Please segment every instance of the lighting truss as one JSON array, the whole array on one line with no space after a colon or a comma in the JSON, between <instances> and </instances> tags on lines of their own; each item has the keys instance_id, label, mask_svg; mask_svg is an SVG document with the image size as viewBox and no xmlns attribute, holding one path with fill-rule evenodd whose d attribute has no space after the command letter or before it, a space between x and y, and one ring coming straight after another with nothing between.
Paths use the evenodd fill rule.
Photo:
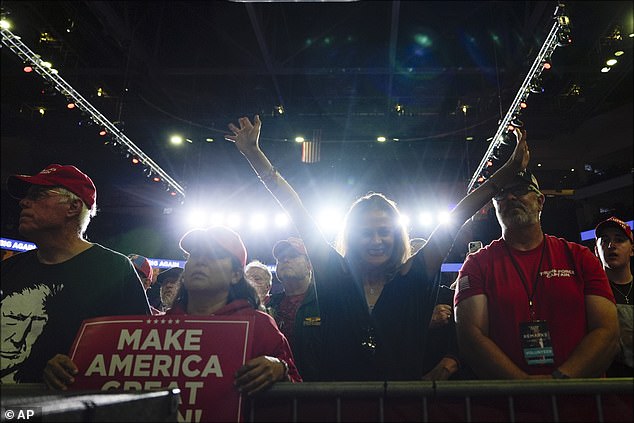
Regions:
<instances>
[{"instance_id":1,"label":"lighting truss","mask_svg":"<svg viewBox=\"0 0 634 423\"><path fill-rule=\"evenodd\" d=\"M121 145L132 155L136 156L149 173L159 176L166 185L168 190L174 192L182 202L185 196L185 189L177 182L136 145L111 122L69 84L53 69L43 64L43 60L23 43L20 38L7 29L1 29L2 43L6 46L22 60L32 66L33 70L39 74L44 80L52 84L54 88L77 106L82 111L88 114L93 122L106 130L115 142Z\"/></svg>"},{"instance_id":2,"label":"lighting truss","mask_svg":"<svg viewBox=\"0 0 634 423\"><path fill-rule=\"evenodd\" d=\"M526 102L531 92L531 87L535 81L539 81L543 66L544 61L550 58L557 47L565 45L565 43L570 41L568 37L570 31L569 26L569 19L563 12L563 5L560 3L555 11L554 18L555 21L543 45L515 97L508 111L500 123L496 133L492 138L491 142L480 163L476 169L468 185L467 192L471 192L476 186L478 179L482 180L486 178L484 170L489 161L495 159L494 153L505 140L508 132L508 128L512 125L512 121L518 117L521 111L521 103Z\"/></svg>"}]
</instances>

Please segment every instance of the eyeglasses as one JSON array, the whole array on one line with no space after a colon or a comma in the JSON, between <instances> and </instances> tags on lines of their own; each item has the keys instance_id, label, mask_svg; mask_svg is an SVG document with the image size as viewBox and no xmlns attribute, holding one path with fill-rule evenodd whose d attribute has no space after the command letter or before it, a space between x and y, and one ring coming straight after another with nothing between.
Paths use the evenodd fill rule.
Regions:
<instances>
[{"instance_id":1,"label":"eyeglasses","mask_svg":"<svg viewBox=\"0 0 634 423\"><path fill-rule=\"evenodd\" d=\"M38 187L34 186L27 191L23 198L24 199L32 201L38 201L49 197L56 194L61 196L63 193L53 188Z\"/></svg>"},{"instance_id":2,"label":"eyeglasses","mask_svg":"<svg viewBox=\"0 0 634 423\"><path fill-rule=\"evenodd\" d=\"M509 192L516 197L525 196L528 192L532 191L538 194L542 194L535 186L528 184L530 185L519 185L512 187L502 189L492 197L497 201L500 201L506 198Z\"/></svg>"}]
</instances>

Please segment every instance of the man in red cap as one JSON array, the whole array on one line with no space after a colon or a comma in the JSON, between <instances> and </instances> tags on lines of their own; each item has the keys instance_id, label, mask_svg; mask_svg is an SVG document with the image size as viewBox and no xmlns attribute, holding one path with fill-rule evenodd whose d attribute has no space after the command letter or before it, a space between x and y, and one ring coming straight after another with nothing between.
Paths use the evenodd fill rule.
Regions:
<instances>
[{"instance_id":1,"label":"man in red cap","mask_svg":"<svg viewBox=\"0 0 634 423\"><path fill-rule=\"evenodd\" d=\"M312 266L303 242L300 238L291 237L285 240L278 241L274 246L272 252L276 262L276 275L283 287L284 291L272 295L267 304L267 309L274 318L279 328L289 341L294 352L299 371L305 381L311 381L320 380L319 371L318 353L321 349L320 327L321 322L318 304L313 281Z\"/></svg>"},{"instance_id":2,"label":"man in red cap","mask_svg":"<svg viewBox=\"0 0 634 423\"><path fill-rule=\"evenodd\" d=\"M7 184L10 195L20 201L19 233L36 244L38 248L11 257L3 261L1 269L2 287L2 325L3 331L0 363L2 383L44 382L50 387L64 389L78 370L67 354L82 321L89 318L112 315L149 314L149 306L141 283L131 263L126 256L86 240L84 235L91 218L96 213L96 189L91 179L74 166L53 164L35 175L14 175L9 177ZM5 327L12 327L11 333L5 333Z\"/></svg>"},{"instance_id":3,"label":"man in red cap","mask_svg":"<svg viewBox=\"0 0 634 423\"><path fill-rule=\"evenodd\" d=\"M601 261L616 300L620 331L620 349L615 359L606 372L608 377L634 377L633 329L634 321L634 297L632 293L633 280L631 262L634 255L634 241L632 231L628 224L615 217L611 217L598 224L595 230L596 239L595 252Z\"/></svg>"}]
</instances>

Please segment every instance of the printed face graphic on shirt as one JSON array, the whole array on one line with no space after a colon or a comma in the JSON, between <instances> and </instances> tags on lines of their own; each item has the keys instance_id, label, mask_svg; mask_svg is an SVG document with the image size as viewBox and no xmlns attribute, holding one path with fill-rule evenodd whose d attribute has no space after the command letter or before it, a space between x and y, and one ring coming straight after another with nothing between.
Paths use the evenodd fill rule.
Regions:
<instances>
[{"instance_id":1,"label":"printed face graphic on shirt","mask_svg":"<svg viewBox=\"0 0 634 423\"><path fill-rule=\"evenodd\" d=\"M33 345L42 332L48 320L45 303L52 294L51 289L45 285L35 285L37 286L9 295L1 301L1 341L0 366L3 376L17 370L30 354Z\"/></svg>"}]
</instances>

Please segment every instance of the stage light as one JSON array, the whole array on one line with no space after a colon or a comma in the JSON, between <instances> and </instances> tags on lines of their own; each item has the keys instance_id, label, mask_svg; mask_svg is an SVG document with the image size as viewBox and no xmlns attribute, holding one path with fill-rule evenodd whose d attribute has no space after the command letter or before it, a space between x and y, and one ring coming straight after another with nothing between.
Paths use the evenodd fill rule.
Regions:
<instances>
[{"instance_id":1,"label":"stage light","mask_svg":"<svg viewBox=\"0 0 634 423\"><path fill-rule=\"evenodd\" d=\"M617 62L618 64L618 60L616 59L610 59L606 61L606 65L608 66L612 66L616 64Z\"/></svg>"},{"instance_id":2,"label":"stage light","mask_svg":"<svg viewBox=\"0 0 634 423\"><path fill-rule=\"evenodd\" d=\"M224 216L222 213L218 212L214 212L209 215L209 223L212 225L223 225L224 223Z\"/></svg>"},{"instance_id":3,"label":"stage light","mask_svg":"<svg viewBox=\"0 0 634 423\"><path fill-rule=\"evenodd\" d=\"M428 212L423 212L419 214L419 223L423 226L427 227L432 225L434 221L433 218L432 214Z\"/></svg>"},{"instance_id":4,"label":"stage light","mask_svg":"<svg viewBox=\"0 0 634 423\"><path fill-rule=\"evenodd\" d=\"M538 162L537 167L542 167L542 165L543 164L539 163Z\"/></svg>"},{"instance_id":5,"label":"stage light","mask_svg":"<svg viewBox=\"0 0 634 423\"><path fill-rule=\"evenodd\" d=\"M520 105L519 105L521 109L526 109L527 107L527 103L524 101L520 102Z\"/></svg>"},{"instance_id":6,"label":"stage light","mask_svg":"<svg viewBox=\"0 0 634 423\"><path fill-rule=\"evenodd\" d=\"M3 17L0 21L0 28L3 29L10 29L12 26L10 22L4 18Z\"/></svg>"},{"instance_id":7,"label":"stage light","mask_svg":"<svg viewBox=\"0 0 634 423\"><path fill-rule=\"evenodd\" d=\"M471 141L475 138L472 136L468 136L464 139L467 141Z\"/></svg>"},{"instance_id":8,"label":"stage light","mask_svg":"<svg viewBox=\"0 0 634 423\"><path fill-rule=\"evenodd\" d=\"M51 74L58 74L58 70L53 68L50 69Z\"/></svg>"},{"instance_id":9,"label":"stage light","mask_svg":"<svg viewBox=\"0 0 634 423\"><path fill-rule=\"evenodd\" d=\"M67 105L67 108L70 109L74 109L76 107L75 103L71 102L70 101Z\"/></svg>"},{"instance_id":10,"label":"stage light","mask_svg":"<svg viewBox=\"0 0 634 423\"><path fill-rule=\"evenodd\" d=\"M606 73L610 71L611 69L611 67L606 67L608 66L604 67L601 70L602 73Z\"/></svg>"},{"instance_id":11,"label":"stage light","mask_svg":"<svg viewBox=\"0 0 634 423\"><path fill-rule=\"evenodd\" d=\"M97 90L97 96L100 97L104 96L104 91L100 86Z\"/></svg>"},{"instance_id":12,"label":"stage light","mask_svg":"<svg viewBox=\"0 0 634 423\"><path fill-rule=\"evenodd\" d=\"M572 39L570 35L571 31L568 27L562 27L557 34L557 44L559 47L563 47L567 46L572 43Z\"/></svg>"},{"instance_id":13,"label":"stage light","mask_svg":"<svg viewBox=\"0 0 634 423\"><path fill-rule=\"evenodd\" d=\"M396 104L395 107L395 111L399 116L404 114L405 112L404 106L400 104Z\"/></svg>"},{"instance_id":14,"label":"stage light","mask_svg":"<svg viewBox=\"0 0 634 423\"><path fill-rule=\"evenodd\" d=\"M618 57L624 54L624 51L623 50L619 50L614 52L614 56Z\"/></svg>"},{"instance_id":15,"label":"stage light","mask_svg":"<svg viewBox=\"0 0 634 423\"><path fill-rule=\"evenodd\" d=\"M170 137L170 143L176 145L180 145L182 144L184 140L182 136L176 135L174 135Z\"/></svg>"},{"instance_id":16,"label":"stage light","mask_svg":"<svg viewBox=\"0 0 634 423\"><path fill-rule=\"evenodd\" d=\"M29 73L33 71L33 68L30 66L25 66L23 69L23 70L25 73Z\"/></svg>"},{"instance_id":17,"label":"stage light","mask_svg":"<svg viewBox=\"0 0 634 423\"><path fill-rule=\"evenodd\" d=\"M206 138L205 141L210 143L213 142L214 142L214 138Z\"/></svg>"},{"instance_id":18,"label":"stage light","mask_svg":"<svg viewBox=\"0 0 634 423\"><path fill-rule=\"evenodd\" d=\"M46 108L40 107L39 106L38 111L41 116L44 116L46 110L44 109Z\"/></svg>"},{"instance_id":19,"label":"stage light","mask_svg":"<svg viewBox=\"0 0 634 423\"><path fill-rule=\"evenodd\" d=\"M379 142L384 142L386 141L386 137L384 136L379 136L375 139Z\"/></svg>"},{"instance_id":20,"label":"stage light","mask_svg":"<svg viewBox=\"0 0 634 423\"><path fill-rule=\"evenodd\" d=\"M283 228L288 226L290 222L290 220L287 214L285 213L277 213L275 217L275 226Z\"/></svg>"},{"instance_id":21,"label":"stage light","mask_svg":"<svg viewBox=\"0 0 634 423\"><path fill-rule=\"evenodd\" d=\"M546 56L548 57L545 57L542 63L542 68L545 70L550 70L552 67L552 62L550 56Z\"/></svg>"},{"instance_id":22,"label":"stage light","mask_svg":"<svg viewBox=\"0 0 634 423\"><path fill-rule=\"evenodd\" d=\"M136 164L140 163L139 159L135 157L132 159L132 163L135 164Z\"/></svg>"},{"instance_id":23,"label":"stage light","mask_svg":"<svg viewBox=\"0 0 634 423\"><path fill-rule=\"evenodd\" d=\"M240 215L234 213L234 214L229 215L227 218L227 225L230 227L235 229L239 227L241 223L241 219Z\"/></svg>"},{"instance_id":24,"label":"stage light","mask_svg":"<svg viewBox=\"0 0 634 423\"><path fill-rule=\"evenodd\" d=\"M300 136L296 136L298 137L295 137L295 142L300 143L304 142L306 140L302 137Z\"/></svg>"},{"instance_id":25,"label":"stage light","mask_svg":"<svg viewBox=\"0 0 634 423\"><path fill-rule=\"evenodd\" d=\"M544 92L544 88L542 87L542 83L541 79L537 76L535 76L531 81L529 88L529 91L532 93L540 94Z\"/></svg>"},{"instance_id":26,"label":"stage light","mask_svg":"<svg viewBox=\"0 0 634 423\"><path fill-rule=\"evenodd\" d=\"M156 176L151 179L155 182L160 182L161 180L161 178L157 176Z\"/></svg>"},{"instance_id":27,"label":"stage light","mask_svg":"<svg viewBox=\"0 0 634 423\"><path fill-rule=\"evenodd\" d=\"M101 136L105 136L107 133L106 129L102 129L99 131L99 135Z\"/></svg>"},{"instance_id":28,"label":"stage light","mask_svg":"<svg viewBox=\"0 0 634 423\"><path fill-rule=\"evenodd\" d=\"M409 228L409 227L411 220L408 215L401 213L399 220L400 225L405 228Z\"/></svg>"},{"instance_id":29,"label":"stage light","mask_svg":"<svg viewBox=\"0 0 634 423\"><path fill-rule=\"evenodd\" d=\"M40 64L41 66L46 67L50 69L52 66L52 64L50 62L46 61L41 61Z\"/></svg>"},{"instance_id":30,"label":"stage light","mask_svg":"<svg viewBox=\"0 0 634 423\"><path fill-rule=\"evenodd\" d=\"M187 224L191 227L203 227L207 225L207 220L201 209L194 209L190 210L187 216Z\"/></svg>"},{"instance_id":31,"label":"stage light","mask_svg":"<svg viewBox=\"0 0 634 423\"><path fill-rule=\"evenodd\" d=\"M285 111L283 106L281 105L279 105L275 107L276 112L280 115L283 115Z\"/></svg>"},{"instance_id":32,"label":"stage light","mask_svg":"<svg viewBox=\"0 0 634 423\"><path fill-rule=\"evenodd\" d=\"M249 225L252 230L260 231L261 230L266 229L266 220L265 216L259 213L251 216L250 220Z\"/></svg>"},{"instance_id":33,"label":"stage light","mask_svg":"<svg viewBox=\"0 0 634 423\"><path fill-rule=\"evenodd\" d=\"M439 212L437 218L439 223L442 224L446 224L450 223L450 213L446 211L442 211L444 212Z\"/></svg>"}]
</instances>

